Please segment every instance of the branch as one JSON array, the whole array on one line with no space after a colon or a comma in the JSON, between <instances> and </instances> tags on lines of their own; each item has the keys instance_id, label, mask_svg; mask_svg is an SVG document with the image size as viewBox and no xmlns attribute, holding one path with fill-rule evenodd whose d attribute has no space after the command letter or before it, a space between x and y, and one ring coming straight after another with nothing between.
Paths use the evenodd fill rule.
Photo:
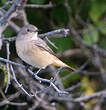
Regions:
<instances>
[{"instance_id":1,"label":"branch","mask_svg":"<svg viewBox=\"0 0 106 110\"><path fill-rule=\"evenodd\" d=\"M52 8L53 6L53 5L50 1L49 4L42 5L32 4L25 4L24 7L29 8Z\"/></svg>"},{"instance_id":2,"label":"branch","mask_svg":"<svg viewBox=\"0 0 106 110\"><path fill-rule=\"evenodd\" d=\"M26 67L24 65L13 62L9 60L5 59L1 57L0 56L0 61L11 64L17 66L18 66L25 69Z\"/></svg>"},{"instance_id":3,"label":"branch","mask_svg":"<svg viewBox=\"0 0 106 110\"><path fill-rule=\"evenodd\" d=\"M2 34L0 34L0 51L2 47L2 38L1 40Z\"/></svg>"},{"instance_id":4,"label":"branch","mask_svg":"<svg viewBox=\"0 0 106 110\"><path fill-rule=\"evenodd\" d=\"M0 21L0 38L2 37L2 33L6 28L8 25L7 23L12 19L10 18L14 18L12 17L16 16L16 11L15 13L16 8L19 3L19 0L13 0L13 4L12 5L9 9L5 14L1 16ZM2 45L2 40L0 39L0 50ZM2 10L2 9L1 8L1 10Z\"/></svg>"},{"instance_id":5,"label":"branch","mask_svg":"<svg viewBox=\"0 0 106 110\"><path fill-rule=\"evenodd\" d=\"M76 43L80 42L80 44L87 48L92 50L93 52L94 50L99 53L103 56L106 57L106 50L102 49L98 47L94 47L94 46L88 44L83 40L81 38L78 34L75 29L70 27L71 28L71 32L73 35L74 37L75 35L74 39L79 42Z\"/></svg>"},{"instance_id":6,"label":"branch","mask_svg":"<svg viewBox=\"0 0 106 110\"><path fill-rule=\"evenodd\" d=\"M5 101L0 102L0 106L3 106L7 104L9 105L20 106L24 106L28 104L25 102L20 103L12 102L4 100Z\"/></svg>"},{"instance_id":7,"label":"branch","mask_svg":"<svg viewBox=\"0 0 106 110\"><path fill-rule=\"evenodd\" d=\"M7 82L5 90L5 93L7 93L8 88L10 84L10 72L9 63L6 63L7 73ZM6 45L7 55L7 60L9 60L10 56L9 43L7 41Z\"/></svg>"},{"instance_id":8,"label":"branch","mask_svg":"<svg viewBox=\"0 0 106 110\"><path fill-rule=\"evenodd\" d=\"M47 38L49 37L45 37L46 41L50 44L52 45L50 46L52 46L56 49L58 49L58 47L52 42Z\"/></svg>"},{"instance_id":9,"label":"branch","mask_svg":"<svg viewBox=\"0 0 106 110\"><path fill-rule=\"evenodd\" d=\"M69 91L67 92L72 91L81 86L82 84L80 81L78 84L74 85L73 86L66 89L64 90L67 91Z\"/></svg>"},{"instance_id":10,"label":"branch","mask_svg":"<svg viewBox=\"0 0 106 110\"><path fill-rule=\"evenodd\" d=\"M84 33L88 33L92 31L105 29L106 27L106 25L101 25L103 26L97 26L92 28L88 28L83 30L78 30L79 35L80 34Z\"/></svg>"},{"instance_id":11,"label":"branch","mask_svg":"<svg viewBox=\"0 0 106 110\"><path fill-rule=\"evenodd\" d=\"M54 89L54 91L55 89L57 93L60 94L68 94L68 92L59 90L53 83L51 80L41 78L35 73L33 73L29 68L28 71L30 74L31 75L37 80L41 82L49 83L51 87L52 86Z\"/></svg>"},{"instance_id":12,"label":"branch","mask_svg":"<svg viewBox=\"0 0 106 110\"><path fill-rule=\"evenodd\" d=\"M69 26L69 27L71 31L71 33L74 37L73 38L78 46L78 43L80 47L85 47L89 49L93 52L94 52L94 50L103 56L106 57L106 50L104 50L98 47L95 48L94 46L90 45L85 42L74 28L72 22L72 18L70 14L71 14L71 9L67 1L68 0L65 0L65 7L66 7L69 19L69 24L68 22Z\"/></svg>"},{"instance_id":13,"label":"branch","mask_svg":"<svg viewBox=\"0 0 106 110\"><path fill-rule=\"evenodd\" d=\"M8 25L14 30L15 30L16 33L18 33L20 29L18 25L17 26L14 22L10 21L9 20ZM2 16L7 13L6 12L4 9L0 9L0 16Z\"/></svg>"},{"instance_id":14,"label":"branch","mask_svg":"<svg viewBox=\"0 0 106 110\"><path fill-rule=\"evenodd\" d=\"M39 34L38 37L42 38L49 37L47 38L58 37L63 37L63 35L66 36L68 34L69 30L70 29L66 29L62 28L64 29L59 29L49 32L43 34ZM0 38L4 41L9 41L10 42L15 40L16 39L16 35L15 37L5 38Z\"/></svg>"},{"instance_id":15,"label":"branch","mask_svg":"<svg viewBox=\"0 0 106 110\"><path fill-rule=\"evenodd\" d=\"M62 28L64 29L59 29L49 32L42 34L37 35L41 38L43 38L47 36L48 36L48 38L56 37L60 38L58 37L63 37L63 35L66 36L68 34L69 30L70 29L66 29Z\"/></svg>"},{"instance_id":16,"label":"branch","mask_svg":"<svg viewBox=\"0 0 106 110\"><path fill-rule=\"evenodd\" d=\"M54 91L55 89L58 94L68 94L68 92L59 90L53 83L51 80L41 78L36 74L33 72L28 68L29 69L27 69L30 74L31 75L37 80L41 82L49 83L51 87L52 86L54 89ZM2 61L13 65L18 66L22 68L26 69L26 66L25 66L21 64L16 63L6 59L0 57L0 61Z\"/></svg>"},{"instance_id":17,"label":"branch","mask_svg":"<svg viewBox=\"0 0 106 110\"><path fill-rule=\"evenodd\" d=\"M93 57L94 61L95 66L99 69L101 75L104 82L106 83L106 74L105 70L102 65L99 54L94 50L94 59ZM96 43L95 46L94 44L95 48L97 47Z\"/></svg>"},{"instance_id":18,"label":"branch","mask_svg":"<svg viewBox=\"0 0 106 110\"><path fill-rule=\"evenodd\" d=\"M73 100L73 98L65 97L52 97L48 100L53 101L65 101L69 102L80 103L86 101L87 101L94 98L103 96L106 97L106 90L102 90L104 91L97 92L92 94L88 96L83 96L78 98L74 98Z\"/></svg>"},{"instance_id":19,"label":"branch","mask_svg":"<svg viewBox=\"0 0 106 110\"><path fill-rule=\"evenodd\" d=\"M88 59L79 69L74 72L71 72L75 74L76 72L76 74L81 72L88 64L90 59ZM73 75L74 74L69 74L64 77L60 79L62 80L65 80Z\"/></svg>"},{"instance_id":20,"label":"branch","mask_svg":"<svg viewBox=\"0 0 106 110\"><path fill-rule=\"evenodd\" d=\"M10 66L11 70L14 81L15 81L19 88L21 88L24 93L30 97L35 96L31 94L30 94L23 88L22 84L19 83L16 78L13 67L12 66L11 64Z\"/></svg>"},{"instance_id":21,"label":"branch","mask_svg":"<svg viewBox=\"0 0 106 110\"><path fill-rule=\"evenodd\" d=\"M25 102L21 103L9 102L11 101L18 97L19 97L20 93L21 92L16 92L18 93L13 94L8 97L8 100L4 100L0 102L0 106L3 106L7 104L19 106L20 104L20 106L24 106L28 104Z\"/></svg>"},{"instance_id":22,"label":"branch","mask_svg":"<svg viewBox=\"0 0 106 110\"><path fill-rule=\"evenodd\" d=\"M15 11L17 6L18 6L19 2L19 0L13 0L13 3L9 10L0 18L0 26L1 26L7 23L7 22L10 17Z\"/></svg>"}]
</instances>

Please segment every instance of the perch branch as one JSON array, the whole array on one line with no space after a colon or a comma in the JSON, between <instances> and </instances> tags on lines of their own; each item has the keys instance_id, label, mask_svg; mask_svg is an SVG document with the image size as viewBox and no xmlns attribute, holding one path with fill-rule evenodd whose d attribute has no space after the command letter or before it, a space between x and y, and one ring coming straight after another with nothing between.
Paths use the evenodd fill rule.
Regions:
<instances>
[{"instance_id":1,"label":"perch branch","mask_svg":"<svg viewBox=\"0 0 106 110\"><path fill-rule=\"evenodd\" d=\"M47 37L50 38L57 36L59 37L59 34L61 38L64 34L66 37L67 33L68 35L69 29L58 29L56 30L42 34L39 34L38 37L43 38ZM4 41L9 41L10 42L15 40L16 39L16 35L15 37L7 38L0 38Z\"/></svg>"},{"instance_id":2,"label":"perch branch","mask_svg":"<svg viewBox=\"0 0 106 110\"><path fill-rule=\"evenodd\" d=\"M54 89L54 91L55 89L57 93L60 94L68 94L68 92L59 90L53 83L51 80L41 78L36 74L29 69L27 69L30 74L31 75L37 80L41 82L49 83L51 87L52 86ZM0 61L8 63L13 65L18 66L22 68L26 69L26 66L25 66L21 64L16 63L6 59L0 57Z\"/></svg>"}]
</instances>

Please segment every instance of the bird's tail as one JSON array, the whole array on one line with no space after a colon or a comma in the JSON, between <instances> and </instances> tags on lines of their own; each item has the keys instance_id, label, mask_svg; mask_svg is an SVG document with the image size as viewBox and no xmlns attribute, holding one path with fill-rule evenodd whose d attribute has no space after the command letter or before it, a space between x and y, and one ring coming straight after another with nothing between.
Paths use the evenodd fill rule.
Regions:
<instances>
[{"instance_id":1,"label":"bird's tail","mask_svg":"<svg viewBox=\"0 0 106 110\"><path fill-rule=\"evenodd\" d=\"M55 56L55 60L53 64L54 66L61 67L65 68L73 72L75 72L75 69L71 67L64 63L56 57Z\"/></svg>"}]
</instances>

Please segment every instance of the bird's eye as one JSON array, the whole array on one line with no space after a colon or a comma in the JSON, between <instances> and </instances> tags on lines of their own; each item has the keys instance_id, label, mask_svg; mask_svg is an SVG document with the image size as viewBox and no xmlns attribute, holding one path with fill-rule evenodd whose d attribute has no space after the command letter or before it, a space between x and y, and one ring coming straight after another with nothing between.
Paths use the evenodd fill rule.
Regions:
<instances>
[{"instance_id":1,"label":"bird's eye","mask_svg":"<svg viewBox=\"0 0 106 110\"><path fill-rule=\"evenodd\" d=\"M27 32L30 32L30 29L26 29Z\"/></svg>"}]
</instances>

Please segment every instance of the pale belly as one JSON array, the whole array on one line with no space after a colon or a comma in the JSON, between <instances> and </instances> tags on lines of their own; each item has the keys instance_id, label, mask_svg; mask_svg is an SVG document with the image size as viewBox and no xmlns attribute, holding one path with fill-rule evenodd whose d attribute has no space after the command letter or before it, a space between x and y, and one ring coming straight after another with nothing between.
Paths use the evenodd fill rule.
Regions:
<instances>
[{"instance_id":1,"label":"pale belly","mask_svg":"<svg viewBox=\"0 0 106 110\"><path fill-rule=\"evenodd\" d=\"M45 51L43 51L37 48L36 50L36 46L33 48L27 46L28 48L27 48L23 50L22 47L17 49L17 53L18 55L22 60L30 65L31 65L38 68L45 67L46 67L51 64L53 63L53 58L51 54ZM16 46L18 46L17 44ZM28 49L29 47L29 50Z\"/></svg>"}]
</instances>

